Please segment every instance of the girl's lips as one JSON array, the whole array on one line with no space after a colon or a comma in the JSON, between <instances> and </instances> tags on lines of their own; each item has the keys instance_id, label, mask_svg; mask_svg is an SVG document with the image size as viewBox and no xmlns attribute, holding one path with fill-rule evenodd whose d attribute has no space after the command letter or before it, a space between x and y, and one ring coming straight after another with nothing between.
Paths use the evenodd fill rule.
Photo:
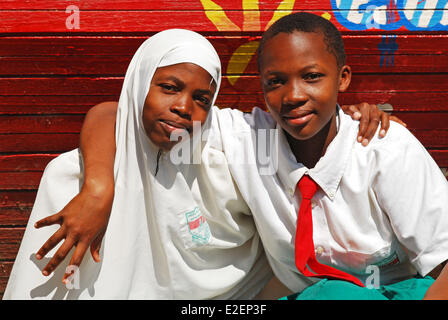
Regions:
<instances>
[{"instance_id":1,"label":"girl's lips","mask_svg":"<svg viewBox=\"0 0 448 320\"><path fill-rule=\"evenodd\" d=\"M291 116L284 117L285 120L288 124L296 126L302 126L309 122L312 118L314 115L314 113L310 112L308 113L303 113L303 115Z\"/></svg>"},{"instance_id":2,"label":"girl's lips","mask_svg":"<svg viewBox=\"0 0 448 320\"><path fill-rule=\"evenodd\" d=\"M187 128L179 124L171 122L163 121L165 120L161 120L159 121L163 129L169 134L170 134L174 131L179 130L184 130L188 132L189 132Z\"/></svg>"}]
</instances>

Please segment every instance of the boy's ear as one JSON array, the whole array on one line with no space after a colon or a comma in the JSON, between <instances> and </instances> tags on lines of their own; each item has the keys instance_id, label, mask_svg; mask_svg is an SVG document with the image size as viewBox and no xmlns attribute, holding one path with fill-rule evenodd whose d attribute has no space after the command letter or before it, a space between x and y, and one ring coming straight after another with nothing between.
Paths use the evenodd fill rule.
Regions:
<instances>
[{"instance_id":1,"label":"boy's ear","mask_svg":"<svg viewBox=\"0 0 448 320\"><path fill-rule=\"evenodd\" d=\"M345 65L341 67L339 79L339 92L343 92L347 90L351 81L351 77L352 73L351 71L351 67L347 65Z\"/></svg>"}]
</instances>

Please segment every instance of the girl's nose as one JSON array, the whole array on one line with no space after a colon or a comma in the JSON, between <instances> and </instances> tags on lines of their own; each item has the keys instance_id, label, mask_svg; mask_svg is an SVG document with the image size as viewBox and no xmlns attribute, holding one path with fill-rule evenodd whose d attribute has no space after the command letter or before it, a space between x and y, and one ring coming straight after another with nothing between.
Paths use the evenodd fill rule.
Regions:
<instances>
[{"instance_id":1,"label":"girl's nose","mask_svg":"<svg viewBox=\"0 0 448 320\"><path fill-rule=\"evenodd\" d=\"M174 114L175 113L183 118L187 118L185 119L191 120L192 110L193 106L192 105L192 99L191 99L187 97L181 97L172 105L171 110Z\"/></svg>"}]
</instances>

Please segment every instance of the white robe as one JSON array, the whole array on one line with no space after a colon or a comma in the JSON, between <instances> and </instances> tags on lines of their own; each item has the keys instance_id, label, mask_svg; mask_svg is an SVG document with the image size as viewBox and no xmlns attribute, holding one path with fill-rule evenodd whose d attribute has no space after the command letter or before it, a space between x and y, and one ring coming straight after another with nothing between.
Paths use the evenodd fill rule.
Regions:
<instances>
[{"instance_id":1,"label":"white robe","mask_svg":"<svg viewBox=\"0 0 448 320\"><path fill-rule=\"evenodd\" d=\"M168 153L162 154L157 175L155 173L157 149L145 134L141 118L143 105L153 74L158 67L184 62L195 63L209 72L219 87L221 75L219 58L210 43L201 36L191 31L175 29L159 33L144 42L134 56L127 71L119 101L116 130L117 149L114 168L115 180L115 195L108 227L100 250L101 261L96 264L87 252L77 273L71 277L68 286L61 281L73 249L52 275L45 277L40 273L58 247L49 252L45 258L39 261L33 256L47 239L58 229L58 225L37 229L33 227L35 222L62 209L80 190L83 175L82 162L78 149L61 155L49 163L42 178L36 199L3 299L207 299L216 298L225 299L252 298L272 276L250 211L234 183L222 148L216 114L219 110L213 107L202 129L203 135L194 135L192 154L200 154L201 164L173 164Z\"/></svg>"}]
</instances>

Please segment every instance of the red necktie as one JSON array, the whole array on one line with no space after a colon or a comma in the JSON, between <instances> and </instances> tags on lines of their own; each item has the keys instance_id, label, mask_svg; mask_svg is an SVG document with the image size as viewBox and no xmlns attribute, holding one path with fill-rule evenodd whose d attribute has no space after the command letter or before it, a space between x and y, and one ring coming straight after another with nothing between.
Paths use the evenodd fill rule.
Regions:
<instances>
[{"instance_id":1,"label":"red necktie","mask_svg":"<svg viewBox=\"0 0 448 320\"><path fill-rule=\"evenodd\" d=\"M352 282L362 287L364 287L363 283L355 277L345 272L339 270L330 266L325 265L318 262L315 256L313 237L313 228L311 204L311 200L318 188L317 184L309 177L304 175L298 183L298 187L302 195L302 200L298 215L295 242L295 262L298 269L305 276L330 278L343 280Z\"/></svg>"}]
</instances>

